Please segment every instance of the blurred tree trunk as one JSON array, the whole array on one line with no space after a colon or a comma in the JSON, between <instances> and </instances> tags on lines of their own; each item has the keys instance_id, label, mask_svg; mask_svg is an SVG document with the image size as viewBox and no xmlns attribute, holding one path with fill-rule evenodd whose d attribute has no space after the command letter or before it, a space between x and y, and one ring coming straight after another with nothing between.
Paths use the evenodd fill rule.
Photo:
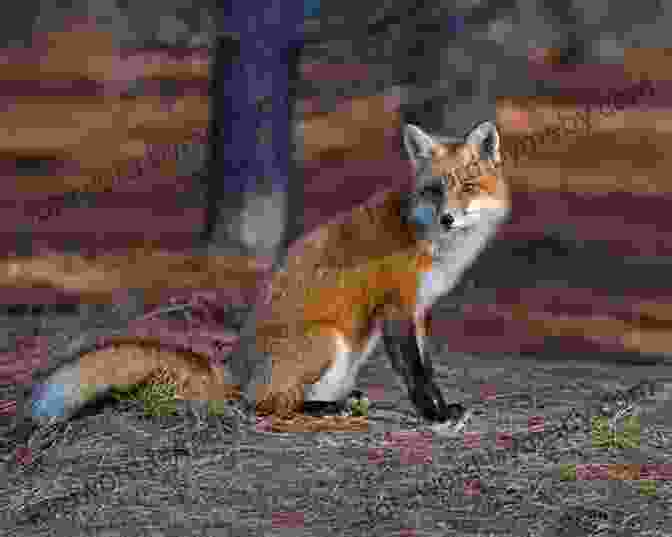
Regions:
<instances>
[{"instance_id":1,"label":"blurred tree trunk","mask_svg":"<svg viewBox=\"0 0 672 537\"><path fill-rule=\"evenodd\" d=\"M291 122L295 99L290 90L298 76L301 29L304 15L303 4L297 1L280 3L276 0L268 0L262 3L228 2L220 11L222 32L216 41L211 79L211 114L209 130L209 153L206 173L207 191L207 206L205 223L201 238L216 253L262 256L268 258L284 257L287 243L295 237L301 226L293 221L302 213L302 183L299 170L293 164L293 144Z\"/></svg>"}]
</instances>

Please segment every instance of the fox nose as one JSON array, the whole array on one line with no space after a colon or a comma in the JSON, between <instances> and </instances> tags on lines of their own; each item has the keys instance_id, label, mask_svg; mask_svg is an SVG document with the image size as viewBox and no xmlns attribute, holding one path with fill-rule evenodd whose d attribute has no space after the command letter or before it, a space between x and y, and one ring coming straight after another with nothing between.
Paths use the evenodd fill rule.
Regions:
<instances>
[{"instance_id":1,"label":"fox nose","mask_svg":"<svg viewBox=\"0 0 672 537\"><path fill-rule=\"evenodd\" d=\"M446 213L441 216L440 222L442 226L446 229L450 229L453 226L454 222L454 217L450 214Z\"/></svg>"}]
</instances>

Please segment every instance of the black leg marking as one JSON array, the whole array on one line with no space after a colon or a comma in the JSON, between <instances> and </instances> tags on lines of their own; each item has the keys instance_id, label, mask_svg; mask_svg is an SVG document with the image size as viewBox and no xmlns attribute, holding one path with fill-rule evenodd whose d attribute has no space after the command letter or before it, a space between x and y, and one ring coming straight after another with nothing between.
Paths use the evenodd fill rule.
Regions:
<instances>
[{"instance_id":1,"label":"black leg marking","mask_svg":"<svg viewBox=\"0 0 672 537\"><path fill-rule=\"evenodd\" d=\"M390 360L394 369L405 381L411 401L426 419L435 422L444 422L451 418L449 409L444 400L440 390L434 381L431 361L427 356L424 361L418 343L416 325L412 322L393 319L385 319L383 325L383 336Z\"/></svg>"}]
</instances>

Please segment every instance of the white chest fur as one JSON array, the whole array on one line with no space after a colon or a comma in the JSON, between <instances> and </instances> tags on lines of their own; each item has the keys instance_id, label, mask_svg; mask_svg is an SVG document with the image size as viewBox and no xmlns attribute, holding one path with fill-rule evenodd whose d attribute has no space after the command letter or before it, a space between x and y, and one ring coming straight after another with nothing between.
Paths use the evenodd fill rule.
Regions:
<instances>
[{"instance_id":1,"label":"white chest fur","mask_svg":"<svg viewBox=\"0 0 672 537\"><path fill-rule=\"evenodd\" d=\"M419 278L417 296L417 303L418 309L424 310L431 307L439 298L447 293L454 287L457 282L458 277L443 270L439 267L419 273Z\"/></svg>"},{"instance_id":2,"label":"white chest fur","mask_svg":"<svg viewBox=\"0 0 672 537\"><path fill-rule=\"evenodd\" d=\"M481 213L476 220L476 224L472 224L464 230L459 230L456 235L448 240L443 250L438 246L437 258L430 270L419 273L417 296L417 309L418 313L424 312L429 308L442 296L450 292L456 285L463 274L474 262L485 246L492 239L501 219L491 217L485 220Z\"/></svg>"}]
</instances>

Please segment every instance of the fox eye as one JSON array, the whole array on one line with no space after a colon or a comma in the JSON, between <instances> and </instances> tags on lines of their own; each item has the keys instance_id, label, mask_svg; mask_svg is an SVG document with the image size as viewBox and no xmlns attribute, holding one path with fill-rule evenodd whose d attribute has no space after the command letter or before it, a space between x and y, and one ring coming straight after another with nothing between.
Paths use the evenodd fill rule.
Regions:
<instances>
[{"instance_id":1,"label":"fox eye","mask_svg":"<svg viewBox=\"0 0 672 537\"><path fill-rule=\"evenodd\" d=\"M462 188L463 192L468 193L474 193L478 191L478 185L474 183L465 183Z\"/></svg>"}]
</instances>

